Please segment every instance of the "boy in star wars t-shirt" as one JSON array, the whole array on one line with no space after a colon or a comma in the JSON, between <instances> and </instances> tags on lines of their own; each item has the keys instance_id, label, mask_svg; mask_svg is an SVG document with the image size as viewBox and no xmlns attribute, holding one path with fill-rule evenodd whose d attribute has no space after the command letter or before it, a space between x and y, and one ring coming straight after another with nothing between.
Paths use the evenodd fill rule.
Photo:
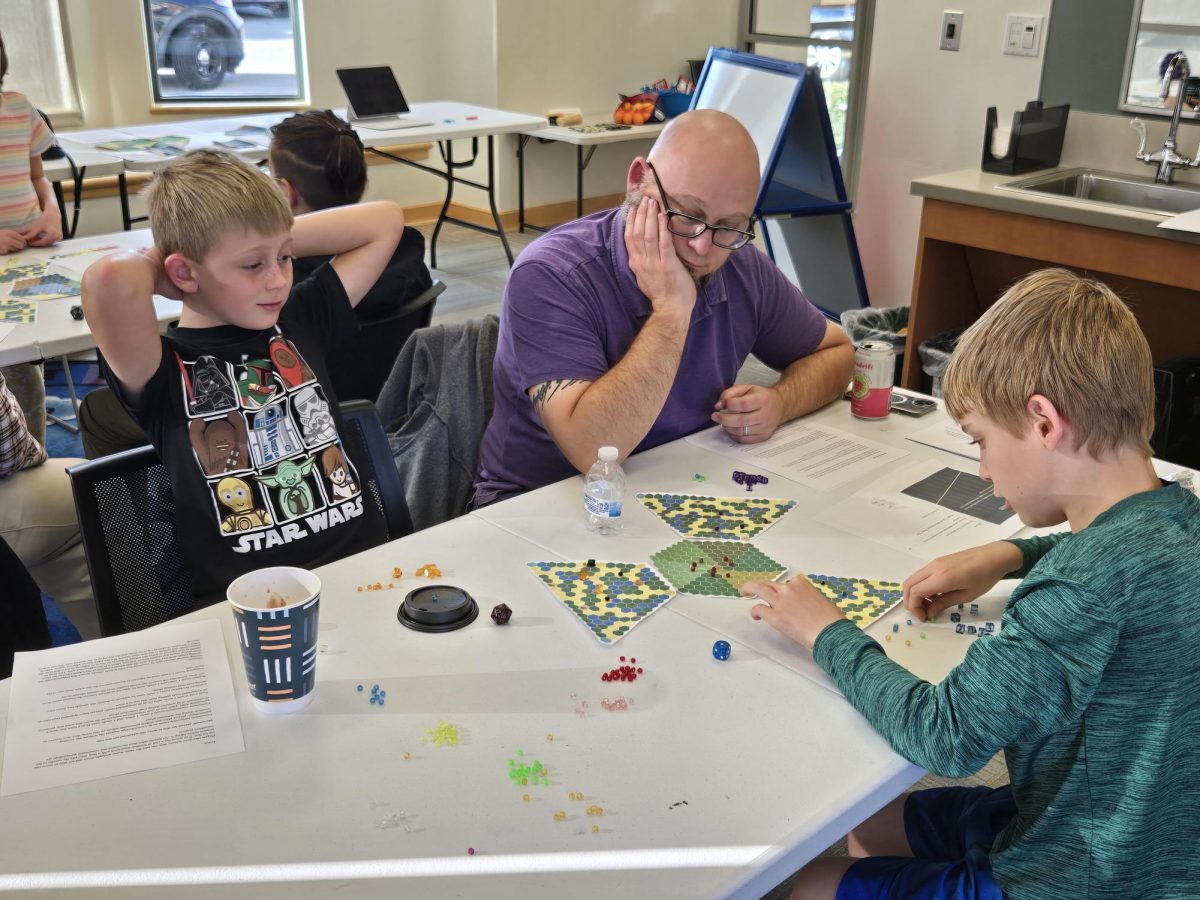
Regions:
<instances>
[{"instance_id":1,"label":"boy in star wars t-shirt","mask_svg":"<svg viewBox=\"0 0 1200 900\"><path fill-rule=\"evenodd\" d=\"M118 253L92 265L83 278L84 310L107 364L111 387L157 448L172 479L182 555L194 574L198 598L218 600L230 580L247 571L273 565L317 566L373 546L386 539L386 527L374 504L363 504L358 472L339 435L337 407L324 361L326 351L357 328L353 309L388 262L404 228L401 208L387 201L334 209L295 219L269 176L228 153L205 150L189 153L158 172L146 193L156 246L146 253ZM184 308L179 324L160 338L151 299L154 293L181 298ZM311 277L292 288L291 256L336 254Z\"/></svg>"}]
</instances>

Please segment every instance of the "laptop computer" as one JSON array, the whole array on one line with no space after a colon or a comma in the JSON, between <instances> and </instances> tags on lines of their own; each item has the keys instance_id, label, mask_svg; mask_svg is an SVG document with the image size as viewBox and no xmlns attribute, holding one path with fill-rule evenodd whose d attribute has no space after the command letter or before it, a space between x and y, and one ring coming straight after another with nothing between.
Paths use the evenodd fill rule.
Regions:
<instances>
[{"instance_id":1,"label":"laptop computer","mask_svg":"<svg viewBox=\"0 0 1200 900\"><path fill-rule=\"evenodd\" d=\"M367 67L341 68L336 70L348 100L348 119L354 125L374 130L392 130L433 125L432 121L419 119L409 115L409 108L390 66L371 66Z\"/></svg>"}]
</instances>

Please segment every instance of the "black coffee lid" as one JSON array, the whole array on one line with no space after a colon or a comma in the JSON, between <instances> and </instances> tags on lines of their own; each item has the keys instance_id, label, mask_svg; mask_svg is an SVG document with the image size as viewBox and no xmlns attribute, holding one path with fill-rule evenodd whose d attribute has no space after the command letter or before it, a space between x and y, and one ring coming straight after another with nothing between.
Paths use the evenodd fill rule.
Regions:
<instances>
[{"instance_id":1,"label":"black coffee lid","mask_svg":"<svg viewBox=\"0 0 1200 900\"><path fill-rule=\"evenodd\" d=\"M415 589L407 594L397 613L398 620L407 627L422 632L448 632L464 627L476 619L478 615L478 606L471 596L460 588L448 585L432 585Z\"/></svg>"}]
</instances>

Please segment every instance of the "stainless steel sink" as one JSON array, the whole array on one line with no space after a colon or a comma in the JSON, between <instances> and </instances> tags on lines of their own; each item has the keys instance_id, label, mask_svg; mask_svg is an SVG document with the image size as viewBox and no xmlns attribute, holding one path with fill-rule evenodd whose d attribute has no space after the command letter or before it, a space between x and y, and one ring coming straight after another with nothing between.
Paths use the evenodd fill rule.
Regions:
<instances>
[{"instance_id":1,"label":"stainless steel sink","mask_svg":"<svg viewBox=\"0 0 1200 900\"><path fill-rule=\"evenodd\" d=\"M1037 176L1000 185L1003 190L1025 191L1166 215L1170 215L1200 208L1200 188L1159 184L1147 179L1088 169L1071 169Z\"/></svg>"}]
</instances>

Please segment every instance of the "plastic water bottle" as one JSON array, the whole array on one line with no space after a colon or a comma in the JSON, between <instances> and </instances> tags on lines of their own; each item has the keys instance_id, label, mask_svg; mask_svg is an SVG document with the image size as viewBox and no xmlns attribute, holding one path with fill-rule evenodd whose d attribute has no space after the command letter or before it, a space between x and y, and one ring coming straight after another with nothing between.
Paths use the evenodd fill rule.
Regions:
<instances>
[{"instance_id":1,"label":"plastic water bottle","mask_svg":"<svg viewBox=\"0 0 1200 900\"><path fill-rule=\"evenodd\" d=\"M590 531L602 534L617 534L624 524L621 515L626 483L625 475L618 461L618 450L610 445L599 449L597 459L586 474L584 489L584 503L587 527Z\"/></svg>"}]
</instances>

